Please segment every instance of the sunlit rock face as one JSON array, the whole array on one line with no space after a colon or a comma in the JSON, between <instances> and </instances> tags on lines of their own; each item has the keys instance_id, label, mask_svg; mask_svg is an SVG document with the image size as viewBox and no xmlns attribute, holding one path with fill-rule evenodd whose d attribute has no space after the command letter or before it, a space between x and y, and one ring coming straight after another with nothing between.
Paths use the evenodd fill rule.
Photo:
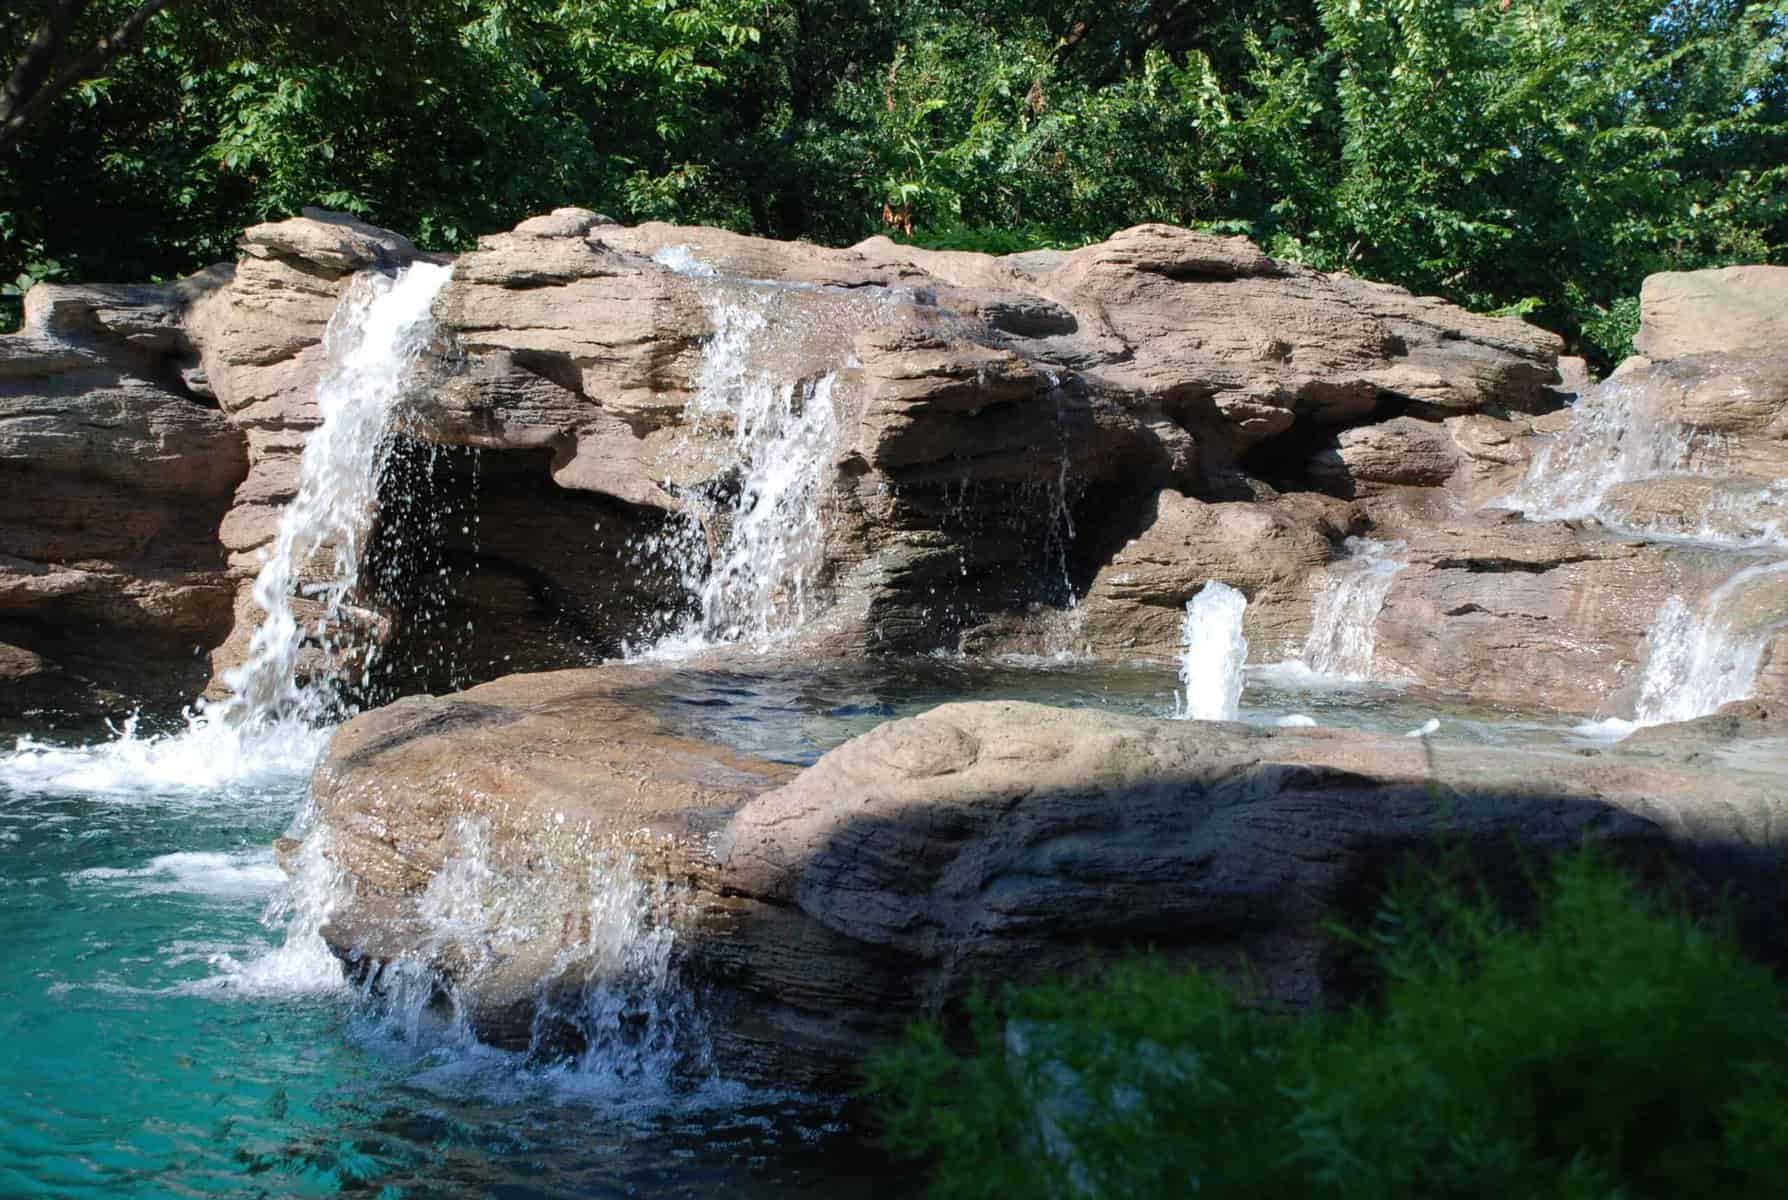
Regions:
<instances>
[{"instance_id":1,"label":"sunlit rock face","mask_svg":"<svg viewBox=\"0 0 1788 1200\"><path fill-rule=\"evenodd\" d=\"M1592 388L1545 332L1371 283L1272 260L1245 240L1144 225L1078 251L995 256L920 250L877 238L843 250L665 225L622 226L589 210L561 209L489 238L458 259L433 308L437 333L387 433L399 443L382 475L349 632L391 648L366 699L622 655L684 658L729 645L787 644L825 655L934 650L1174 659L1184 605L1212 577L1241 589L1254 662L1305 656L1318 603L1361 539L1405 546L1405 563L1354 640L1375 647L1361 677L1404 680L1461 695L1601 716L1633 717L1665 603L1699 612L1740 565L1722 552L1766 556L1776 541L1784 462L1778 316L1750 298L1781 283L1771 268L1662 277L1646 290L1647 358ZM326 323L359 272L394 272L423 256L403 237L331 213L250 228L237 263L161 288L40 288L26 330L0 341L0 391L18 413L0 447L18 503L8 505L4 670L42 699L183 698L243 661L262 615L249 590L296 485L303 441L314 428ZM140 654L89 654L66 635L63 599ZM1751 690L1764 694L1783 673L1766 647ZM317 581L299 571L292 607L301 614ZM90 437L94 405L120 415ZM39 487L71 503L31 505Z\"/></svg>"}]
</instances>

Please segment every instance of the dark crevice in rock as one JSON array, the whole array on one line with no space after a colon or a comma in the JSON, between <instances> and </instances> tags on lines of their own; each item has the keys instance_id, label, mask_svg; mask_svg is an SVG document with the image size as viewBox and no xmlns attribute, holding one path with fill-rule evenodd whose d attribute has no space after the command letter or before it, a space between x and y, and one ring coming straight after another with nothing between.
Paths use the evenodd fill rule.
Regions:
<instances>
[{"instance_id":1,"label":"dark crevice in rock","mask_svg":"<svg viewBox=\"0 0 1788 1200\"><path fill-rule=\"evenodd\" d=\"M649 632L655 615L682 613L689 602L674 571L634 549L636 541L664 535L670 516L600 494L559 488L551 479L552 448L498 451L434 446L405 437L395 448L381 486L380 516L369 542L363 588L365 604L395 620L379 674L368 685L375 697L460 688L509 673L586 665L620 652L623 643Z\"/></svg>"},{"instance_id":2,"label":"dark crevice in rock","mask_svg":"<svg viewBox=\"0 0 1788 1200\"><path fill-rule=\"evenodd\" d=\"M1522 560L1503 557L1443 557L1434 559L1429 565L1436 570L1461 570L1470 574L1498 574L1507 573L1544 574L1562 567L1581 563L1602 561L1602 556L1591 554L1565 554L1543 561Z\"/></svg>"}]
</instances>

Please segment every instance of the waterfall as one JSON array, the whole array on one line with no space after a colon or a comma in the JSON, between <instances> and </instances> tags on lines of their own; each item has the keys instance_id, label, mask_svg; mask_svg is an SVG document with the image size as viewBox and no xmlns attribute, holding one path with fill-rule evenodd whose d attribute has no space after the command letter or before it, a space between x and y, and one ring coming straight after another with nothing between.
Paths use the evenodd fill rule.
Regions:
<instances>
[{"instance_id":1,"label":"waterfall","mask_svg":"<svg viewBox=\"0 0 1788 1200\"><path fill-rule=\"evenodd\" d=\"M1788 524L1788 489L1781 480L1719 474L1732 457L1730 435L1696 429L1659 412L1655 399L1647 404L1647 385L1616 376L1581 398L1571 411L1566 428L1541 444L1518 488L1498 504L1536 521L1592 518L1617 531L1650 538L1738 548L1781 544ZM1658 480L1676 485L1676 494L1657 511L1632 510L1617 492L1624 484Z\"/></svg>"},{"instance_id":2,"label":"waterfall","mask_svg":"<svg viewBox=\"0 0 1788 1200\"><path fill-rule=\"evenodd\" d=\"M1606 496L1618 484L1686 470L1706 440L1682 424L1656 418L1634 401L1643 397L1642 387L1614 377L1579 399L1572 409L1567 427L1536 451L1524 479L1504 503L1534 520L1574 519L1597 515Z\"/></svg>"},{"instance_id":3,"label":"waterfall","mask_svg":"<svg viewBox=\"0 0 1788 1200\"><path fill-rule=\"evenodd\" d=\"M1648 394L1644 377L1631 381L1615 376L1577 401L1566 427L1537 451L1521 484L1503 503L1535 521L1592 517L1621 533L1730 551L1780 544L1788 508L1788 493L1782 480L1719 475L1731 451L1728 437L1678 422ZM1680 595L1669 596L1653 619L1633 722L1611 719L1595 728L1622 734L1634 727L1698 718L1751 694L1769 638L1788 618L1767 593L1788 563L1757 564L1750 554L1736 554L1732 575L1697 603ZM1615 489L1639 481L1657 481L1671 501L1652 511L1628 509Z\"/></svg>"},{"instance_id":4,"label":"waterfall","mask_svg":"<svg viewBox=\"0 0 1788 1200\"><path fill-rule=\"evenodd\" d=\"M1234 720L1238 716L1249 644L1242 631L1246 600L1242 593L1226 584L1212 579L1187 604L1182 639L1184 643L1180 674L1184 692L1180 716L1185 719L1206 720Z\"/></svg>"},{"instance_id":5,"label":"waterfall","mask_svg":"<svg viewBox=\"0 0 1788 1200\"><path fill-rule=\"evenodd\" d=\"M1635 709L1635 722L1640 726L1687 720L1711 714L1725 704L1750 696L1768 641L1788 620L1788 601L1770 592L1788 570L1788 560L1742 569L1705 598L1697 611L1679 596L1670 596L1659 610L1649 635L1649 649Z\"/></svg>"},{"instance_id":6,"label":"waterfall","mask_svg":"<svg viewBox=\"0 0 1788 1200\"><path fill-rule=\"evenodd\" d=\"M390 446L391 415L415 362L433 337L432 302L451 274L451 268L418 261L394 276L365 271L354 278L331 318L324 339L326 362L316 395L322 422L305 441L296 496L282 511L275 541L256 579L252 596L266 615L254 634L246 661L223 676L233 693L220 714L232 725L258 727L282 723L315 724L333 713L340 681L331 668L343 645L336 634L350 614L345 604L358 582L364 541L375 513L379 475ZM319 679L300 680L299 657L307 639L320 645L326 669ZM320 610L313 621L302 623L292 600L298 590ZM317 556L328 555L324 578L309 582L304 574Z\"/></svg>"},{"instance_id":7,"label":"waterfall","mask_svg":"<svg viewBox=\"0 0 1788 1200\"><path fill-rule=\"evenodd\" d=\"M570 932L554 901L566 894L562 888L542 889L531 873L515 877L493 851L488 821L462 816L448 830L450 851L418 902L417 913L424 936L411 954L384 964L362 984L360 1022L383 1039L423 1050L446 1049L451 1063L475 1044L466 993L484 974L503 971L506 959L558 941L552 961L538 967L537 1003L526 1055L508 1062L509 1069L549 1063L591 1088L660 1088L706 1069L709 1043L691 992L681 984L674 964L675 934L667 917L673 902L664 884L646 881L631 854L617 844L592 854L585 879L560 881L584 899Z\"/></svg>"},{"instance_id":8,"label":"waterfall","mask_svg":"<svg viewBox=\"0 0 1788 1200\"><path fill-rule=\"evenodd\" d=\"M1344 542L1349 556L1329 566L1326 584L1315 598L1312 625L1304 651L1305 663L1315 672L1361 682L1372 679L1376 622L1396 576L1407 564L1404 545L1351 537Z\"/></svg>"},{"instance_id":9,"label":"waterfall","mask_svg":"<svg viewBox=\"0 0 1788 1200\"><path fill-rule=\"evenodd\" d=\"M705 347L688 412L691 440L708 430L727 435L737 472L736 487L716 486L687 492L691 521L681 545L654 548L679 562L698 609L682 626L656 641L649 656L678 658L715 645L742 642L763 646L796 632L817 610L816 589L824 559L825 501L838 436L834 371L809 381L780 379L758 366L774 328L768 313L775 296L770 286L706 284L702 293L714 331ZM659 250L656 260L687 276L708 281L714 274L682 245Z\"/></svg>"},{"instance_id":10,"label":"waterfall","mask_svg":"<svg viewBox=\"0 0 1788 1200\"><path fill-rule=\"evenodd\" d=\"M296 495L281 513L277 534L254 584L253 597L267 615L253 636L245 662L223 675L233 694L220 702L199 705L178 735L144 735L133 716L115 728L113 740L91 746L64 747L23 739L3 763L6 779L29 780L38 791L166 794L257 787L309 772L338 712L340 679L333 672L352 640L336 636L344 625L369 619L350 604L388 450L393 413L415 362L434 334L430 308L451 269L418 261L395 276L366 271L352 279L329 323L324 338L326 361L316 393L322 422L305 440ZM301 657L308 642L320 645L323 670L303 679ZM370 665L371 646L360 665Z\"/></svg>"}]
</instances>

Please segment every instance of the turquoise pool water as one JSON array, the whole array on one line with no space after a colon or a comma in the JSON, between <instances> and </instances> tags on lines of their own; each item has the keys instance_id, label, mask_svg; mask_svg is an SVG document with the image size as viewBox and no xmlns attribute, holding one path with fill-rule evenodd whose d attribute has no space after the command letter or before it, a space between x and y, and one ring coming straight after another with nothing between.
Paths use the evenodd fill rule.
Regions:
<instances>
[{"instance_id":1,"label":"turquoise pool water","mask_svg":"<svg viewBox=\"0 0 1788 1200\"><path fill-rule=\"evenodd\" d=\"M913 1196L917 1181L850 1129L834 1102L750 1091L721 1081L642 1080L497 1052L443 1030L409 1029L350 992L327 954L286 943L285 881L269 846L300 815L319 734L245 745L213 732L158 738L142 733L87 747L30 741L0 757L0 1159L0 1197L373 1196L378 1198ZM801 763L874 724L955 698L1010 697L1165 716L1174 706L1173 671L1029 662L990 666L929 659L842 669L682 670L640 692L672 725L764 755ZM1328 723L1404 730L1440 712L1443 734L1490 742L1566 736L1561 730L1493 714L1449 712L1394 690L1322 687L1298 675L1264 671L1249 684L1243 717L1268 725L1295 711Z\"/></svg>"},{"instance_id":2,"label":"turquoise pool water","mask_svg":"<svg viewBox=\"0 0 1788 1200\"><path fill-rule=\"evenodd\" d=\"M39 747L0 758L0 942L8 969L0 977L0 1197L114 1197L256 1196L513 1197L903 1195L902 1174L846 1129L832 1104L711 1083L686 1090L622 1082L560 1064L530 1062L448 1037L406 1037L382 1024L326 964L283 952L282 875L268 847L299 811L307 776L276 766L236 782L207 779L207 757L139 738L129 753Z\"/></svg>"}]
</instances>

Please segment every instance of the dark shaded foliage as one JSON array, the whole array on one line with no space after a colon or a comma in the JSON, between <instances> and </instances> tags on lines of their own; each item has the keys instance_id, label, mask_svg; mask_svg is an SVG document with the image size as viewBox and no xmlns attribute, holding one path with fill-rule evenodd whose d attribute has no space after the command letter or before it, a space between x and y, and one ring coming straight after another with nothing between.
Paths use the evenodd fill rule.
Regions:
<instances>
[{"instance_id":1,"label":"dark shaded foliage","mask_svg":"<svg viewBox=\"0 0 1788 1200\"><path fill-rule=\"evenodd\" d=\"M1278 0L1259 6L1221 0L399 0L253 4L238 0L181 0L148 22L141 44L45 107L0 159L0 274L15 294L33 279L171 276L226 256L241 225L315 204L352 211L446 249L560 203L582 203L630 220L660 218L843 243L883 229L930 244L995 249L1076 244L1149 219L1251 234L1275 254L1440 293L1479 309L1520 311L1576 340L1603 364L1625 352L1637 284L1651 270L1782 259L1788 245L1788 5L1727 0ZM16 60L48 6L40 0L0 12L0 51ZM76 41L92 39L137 8L128 0L91 0Z\"/></svg>"},{"instance_id":2,"label":"dark shaded foliage","mask_svg":"<svg viewBox=\"0 0 1788 1200\"><path fill-rule=\"evenodd\" d=\"M1565 860L1522 922L1435 876L1417 877L1393 893L1364 942L1389 980L1380 1001L1345 1013L1286 1018L1254 1010L1212 979L1137 960L1093 983L1017 990L973 1006L971 1046L959 1054L939 1025L922 1025L874 1062L870 1079L895 1147L928 1160L937 1196L1238 1197L1430 1198L1780 1196L1788 1177L1788 994L1769 972L1744 960L1732 937L1640 892L1622 873L1590 856Z\"/></svg>"}]
</instances>

